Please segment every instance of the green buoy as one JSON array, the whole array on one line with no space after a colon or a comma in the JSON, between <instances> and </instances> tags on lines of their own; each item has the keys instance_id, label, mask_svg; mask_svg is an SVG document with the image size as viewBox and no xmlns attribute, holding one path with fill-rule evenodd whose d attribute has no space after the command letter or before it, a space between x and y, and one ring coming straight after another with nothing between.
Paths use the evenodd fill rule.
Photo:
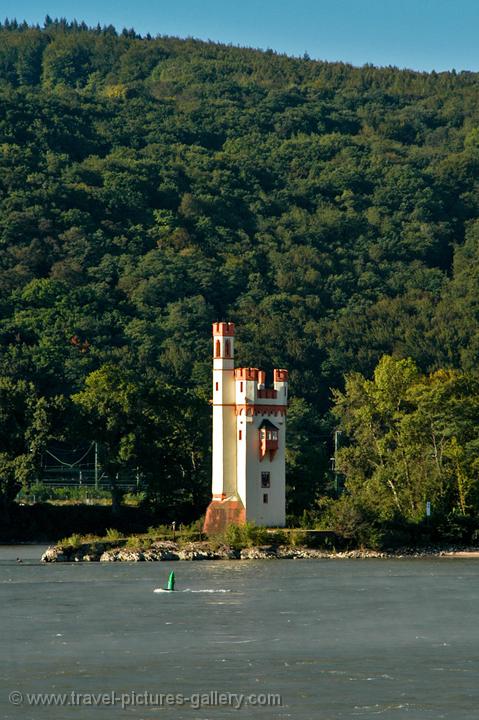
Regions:
<instances>
[{"instance_id":1,"label":"green buoy","mask_svg":"<svg viewBox=\"0 0 479 720\"><path fill-rule=\"evenodd\" d=\"M171 571L169 576L168 581L167 590L170 591L174 591L175 587L175 576L174 571Z\"/></svg>"}]
</instances>

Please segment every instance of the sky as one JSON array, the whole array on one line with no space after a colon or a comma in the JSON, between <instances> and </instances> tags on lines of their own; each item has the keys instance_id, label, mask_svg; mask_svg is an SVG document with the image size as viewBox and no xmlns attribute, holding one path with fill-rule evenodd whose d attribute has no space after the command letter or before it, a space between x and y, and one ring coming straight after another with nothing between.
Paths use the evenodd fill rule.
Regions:
<instances>
[{"instance_id":1,"label":"sky","mask_svg":"<svg viewBox=\"0 0 479 720\"><path fill-rule=\"evenodd\" d=\"M133 27L139 34L187 36L244 46L262 48L299 56L308 53L311 58L332 61L342 61L361 66L367 63L385 66L390 65L418 70L479 70L479 0L85 0L73 2L69 0L0 0L0 16L42 24L45 16L82 20L90 25L111 24L119 29Z\"/></svg>"}]
</instances>

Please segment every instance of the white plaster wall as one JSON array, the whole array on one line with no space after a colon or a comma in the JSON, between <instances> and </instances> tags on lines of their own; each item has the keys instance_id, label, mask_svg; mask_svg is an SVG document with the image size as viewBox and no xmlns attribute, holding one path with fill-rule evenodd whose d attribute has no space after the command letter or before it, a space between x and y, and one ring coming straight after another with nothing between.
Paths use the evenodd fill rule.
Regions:
<instances>
[{"instance_id":1,"label":"white plaster wall","mask_svg":"<svg viewBox=\"0 0 479 720\"><path fill-rule=\"evenodd\" d=\"M245 494L246 520L261 526L285 526L285 416L274 415L255 415L253 421L248 426L246 443L247 445ZM272 462L269 458L269 453L261 462L259 458L259 427L264 419L269 419L274 425L278 427L279 447ZM261 488L261 472L270 472L270 488ZM263 493L268 493L268 504L263 503Z\"/></svg>"},{"instance_id":2,"label":"white plaster wall","mask_svg":"<svg viewBox=\"0 0 479 720\"><path fill-rule=\"evenodd\" d=\"M213 365L213 426L212 449L213 454L212 465L212 489L213 495L225 494L229 496L234 494L236 489L236 435L234 362L233 358L214 358ZM219 337L223 347L226 338ZM214 347L218 338L213 337ZM229 338L231 342L234 338Z\"/></svg>"},{"instance_id":3,"label":"white plaster wall","mask_svg":"<svg viewBox=\"0 0 479 720\"><path fill-rule=\"evenodd\" d=\"M237 493L245 508L247 507L246 486L247 458L247 429L251 422L251 418L248 418L243 414L237 416L236 430L237 452ZM242 433L242 439L239 441L239 433L240 429Z\"/></svg>"}]
</instances>

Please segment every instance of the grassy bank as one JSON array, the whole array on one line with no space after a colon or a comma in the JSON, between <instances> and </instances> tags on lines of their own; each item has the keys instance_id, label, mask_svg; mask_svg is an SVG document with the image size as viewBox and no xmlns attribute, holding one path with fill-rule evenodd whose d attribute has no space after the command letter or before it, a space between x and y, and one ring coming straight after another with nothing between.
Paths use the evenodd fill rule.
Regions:
<instances>
[{"instance_id":1,"label":"grassy bank","mask_svg":"<svg viewBox=\"0 0 479 720\"><path fill-rule=\"evenodd\" d=\"M263 528L250 523L240 526L231 525L223 532L210 536L205 535L201 529L202 521L198 521L173 531L170 525L162 525L148 528L147 532L127 535L116 529L111 528L102 536L74 534L60 540L57 544L61 548L74 550L86 545L95 545L124 547L135 552L149 550L157 544L167 542L174 543L180 549L198 542L214 551L219 548L226 547L237 550L261 546L282 546L318 548L329 550L346 547L343 541L332 532L319 530L307 530L299 528L277 529Z\"/></svg>"},{"instance_id":2,"label":"grassy bank","mask_svg":"<svg viewBox=\"0 0 479 720\"><path fill-rule=\"evenodd\" d=\"M452 556L465 548L454 545L423 545L419 547L407 547L385 550L363 547L350 548L341 539L328 532L297 529L284 530L259 528L253 525L239 527L231 526L225 532L206 538L196 523L175 533L167 526L152 527L146 533L124 536L117 530L111 528L104 537L74 535L65 538L45 552L42 558L43 562L119 562L198 560L254 560L287 559L348 559ZM468 547L467 551L478 551L477 547Z\"/></svg>"}]
</instances>

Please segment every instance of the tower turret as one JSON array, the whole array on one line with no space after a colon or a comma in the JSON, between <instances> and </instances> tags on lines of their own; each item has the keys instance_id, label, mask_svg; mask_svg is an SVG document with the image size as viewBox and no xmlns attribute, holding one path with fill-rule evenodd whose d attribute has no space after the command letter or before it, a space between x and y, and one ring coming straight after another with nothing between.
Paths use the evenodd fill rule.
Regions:
<instances>
[{"instance_id":1,"label":"tower turret","mask_svg":"<svg viewBox=\"0 0 479 720\"><path fill-rule=\"evenodd\" d=\"M274 388L277 392L277 396L280 401L287 405L288 393L288 377L289 379L288 371L284 369L274 369Z\"/></svg>"},{"instance_id":2,"label":"tower turret","mask_svg":"<svg viewBox=\"0 0 479 720\"><path fill-rule=\"evenodd\" d=\"M236 427L235 408L234 351L234 323L228 322L215 322L213 326L213 492L213 499L224 499L235 492L236 484L236 452L235 431Z\"/></svg>"}]
</instances>

